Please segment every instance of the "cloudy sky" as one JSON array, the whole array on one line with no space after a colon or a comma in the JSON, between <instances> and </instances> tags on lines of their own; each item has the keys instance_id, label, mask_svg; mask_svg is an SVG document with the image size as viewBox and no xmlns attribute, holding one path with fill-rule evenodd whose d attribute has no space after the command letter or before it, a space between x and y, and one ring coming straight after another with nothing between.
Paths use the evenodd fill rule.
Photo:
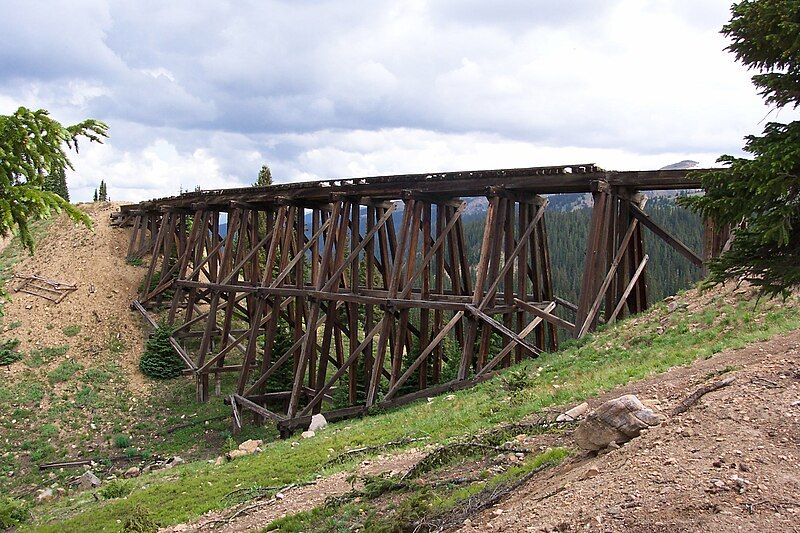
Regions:
<instances>
[{"instance_id":1,"label":"cloudy sky","mask_svg":"<svg viewBox=\"0 0 800 533\"><path fill-rule=\"evenodd\" d=\"M110 139L102 146L83 146L69 180L73 200L88 200L101 177L106 180L114 200L136 200L172 194L200 185L204 189L250 184L266 162L279 182L344 176L594 162L607 169L655 168L687 158L711 165L720 153L738 153L744 135L759 131L764 121L784 118L763 106L744 71L723 48L727 44L718 31L728 17L730 1L720 0L369 0L204 1L2 0L0 7L0 114L11 113L18 105L49 109L57 120L69 122L92 116L110 124Z\"/></svg>"}]
</instances>

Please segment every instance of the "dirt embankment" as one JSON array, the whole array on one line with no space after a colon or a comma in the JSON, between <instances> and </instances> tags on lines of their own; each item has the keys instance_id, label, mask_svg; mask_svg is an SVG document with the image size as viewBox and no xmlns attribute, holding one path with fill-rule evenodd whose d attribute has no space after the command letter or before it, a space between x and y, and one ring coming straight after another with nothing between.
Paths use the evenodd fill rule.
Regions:
<instances>
[{"instance_id":1,"label":"dirt embankment","mask_svg":"<svg viewBox=\"0 0 800 533\"><path fill-rule=\"evenodd\" d=\"M729 350L687 367L676 368L663 375L616 390L590 402L592 408L602 401L632 392L660 411L666 421L637 439L605 455L590 457L583 455L535 479L497 506L470 520L461 531L533 531L540 532L573 531L667 532L678 531L800 531L800 331L738 350ZM702 385L727 377L735 377L734 384L704 396L698 404L678 416L668 416L673 407Z\"/></svg>"},{"instance_id":2,"label":"dirt embankment","mask_svg":"<svg viewBox=\"0 0 800 533\"><path fill-rule=\"evenodd\" d=\"M2 339L17 338L21 341L20 349L26 353L41 348L69 345L68 356L81 363L90 363L111 346L114 360L125 372L127 385L135 394L147 387L136 367L144 339L143 332L129 309L142 277L142 269L126 264L127 237L125 232L110 226L109 214L119 208L116 203L93 203L80 206L94 222L91 229L73 222L62 214L53 221L46 234L36 244L33 256L24 255L14 267L14 274L33 275L76 285L77 289L57 304L36 296L14 291L19 280L10 280L6 286L12 300L5 304ZM8 370L11 374L22 369L22 365L13 365Z\"/></svg>"}]
</instances>

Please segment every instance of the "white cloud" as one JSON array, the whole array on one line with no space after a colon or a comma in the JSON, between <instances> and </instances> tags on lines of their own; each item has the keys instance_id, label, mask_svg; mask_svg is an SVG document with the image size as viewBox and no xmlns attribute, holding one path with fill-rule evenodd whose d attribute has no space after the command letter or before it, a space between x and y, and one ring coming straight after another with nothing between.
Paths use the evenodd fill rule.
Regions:
<instances>
[{"instance_id":1,"label":"white cloud","mask_svg":"<svg viewBox=\"0 0 800 533\"><path fill-rule=\"evenodd\" d=\"M767 111L749 81L749 74L722 50L727 43L718 31L729 15L728 0L592 1L508 0L492 3L476 0L293 1L137 2L86 0L79 2L5 2L0 10L0 114L20 105L50 108L56 118L70 123L90 115L110 122L111 138L104 147L92 147L74 158L79 171L73 178L74 198L87 199L101 177L108 179L113 197L134 200L177 192L178 187L239 185L251 182L262 162L270 162L278 179L550 164L592 160L608 168L656 167L689 157L710 163L721 153L738 151L744 135L757 132Z\"/></svg>"}]
</instances>

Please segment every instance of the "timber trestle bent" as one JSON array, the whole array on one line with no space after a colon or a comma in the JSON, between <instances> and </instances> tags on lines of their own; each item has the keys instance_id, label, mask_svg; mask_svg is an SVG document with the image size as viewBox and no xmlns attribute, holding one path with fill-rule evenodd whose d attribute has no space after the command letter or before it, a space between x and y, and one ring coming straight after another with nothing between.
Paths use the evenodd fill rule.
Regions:
<instances>
[{"instance_id":1,"label":"timber trestle bent","mask_svg":"<svg viewBox=\"0 0 800 533\"><path fill-rule=\"evenodd\" d=\"M602 321L613 322L624 313L638 313L648 306L643 228L648 228L698 267L729 243L729 231L707 222L704 257L698 255L651 220L644 209L645 196L639 191L697 189L701 183L685 171L608 172L589 164L552 167L375 177L199 192L124 206L113 216L116 225L133 227L127 257L132 261L150 260L136 307L154 327L159 319L172 328L171 343L197 381L197 400L208 401L211 387L231 405L235 431L241 428L248 410L256 422L274 421L284 435L308 424L312 415L321 412L330 420L359 415L374 407L390 407L435 394L469 387L492 376L497 370L558 347L560 331L580 338ZM566 192L592 193L593 203L579 302L570 304L553 293L545 214L549 195ZM469 200L484 197L488 203L479 259L469 262L463 224Z\"/></svg>"}]
</instances>

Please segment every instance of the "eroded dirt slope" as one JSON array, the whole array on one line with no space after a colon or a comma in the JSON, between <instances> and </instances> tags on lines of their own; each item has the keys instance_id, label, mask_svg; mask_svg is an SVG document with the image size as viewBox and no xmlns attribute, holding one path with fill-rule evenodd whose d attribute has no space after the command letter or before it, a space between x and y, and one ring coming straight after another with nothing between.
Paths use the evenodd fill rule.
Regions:
<instances>
[{"instance_id":1,"label":"eroded dirt slope","mask_svg":"<svg viewBox=\"0 0 800 533\"><path fill-rule=\"evenodd\" d=\"M800 531L800 331L738 350L729 350L684 368L676 368L663 375L627 386L590 401L593 408L602 401L632 392L660 411L667 421L620 448L598 457L581 456L534 479L507 500L471 520L461 531L631 531L640 532L695 531ZM733 375L734 384L704 396L697 405L679 416L668 416L673 407L700 386Z\"/></svg>"},{"instance_id":2,"label":"eroded dirt slope","mask_svg":"<svg viewBox=\"0 0 800 533\"><path fill-rule=\"evenodd\" d=\"M142 269L126 264L127 233L109 225L109 214L119 206L111 203L93 203L80 206L94 221L92 229L74 223L64 215L58 216L51 224L47 232L37 243L33 256L24 255L14 268L14 273L20 275L37 275L45 278L73 284L78 288L57 305L39 297L12 290L19 284L19 280L10 280L7 285L12 299L5 305L2 338L17 338L21 341L20 348L25 354L38 349L69 345L69 350L65 356L85 365L97 362L98 355L111 350L114 361L124 372L126 386L135 394L147 386L136 368L144 339L142 329L129 309L130 302L134 299L142 276ZM24 365L13 365L6 370L12 374L23 369ZM62 360L49 361L49 366L57 366Z\"/></svg>"}]
</instances>

